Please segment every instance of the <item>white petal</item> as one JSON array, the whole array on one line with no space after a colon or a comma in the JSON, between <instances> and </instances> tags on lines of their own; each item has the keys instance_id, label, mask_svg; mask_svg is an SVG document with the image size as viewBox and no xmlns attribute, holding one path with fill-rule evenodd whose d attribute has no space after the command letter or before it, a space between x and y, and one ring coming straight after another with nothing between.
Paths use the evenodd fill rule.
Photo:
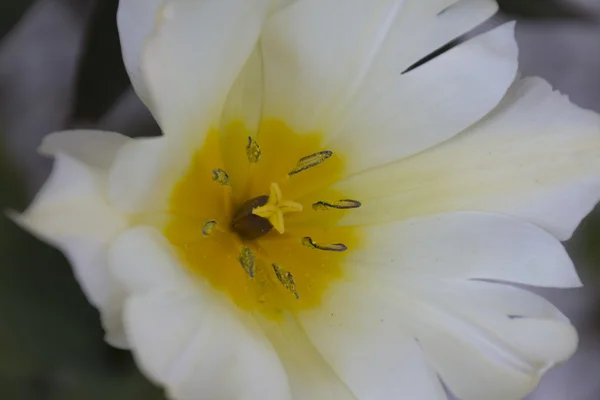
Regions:
<instances>
[{"instance_id":1,"label":"white petal","mask_svg":"<svg viewBox=\"0 0 600 400\"><path fill-rule=\"evenodd\" d=\"M105 341L112 346L120 349L129 350L129 341L126 334L123 322L123 308L125 300L125 292L120 288L103 307L103 309L100 315L101 319L101 324L105 331ZM116 281L111 278L112 284L118 287Z\"/></svg>"},{"instance_id":2,"label":"white petal","mask_svg":"<svg viewBox=\"0 0 600 400\"><path fill-rule=\"evenodd\" d=\"M399 20L390 32L389 40L383 45L377 58L372 65L372 69L367 79L376 79L380 75L395 75L407 69L458 37L466 33L492 16L498 9L497 3L493 0L432 0L428 1L414 0L404 0L402 7L404 16Z\"/></svg>"},{"instance_id":3,"label":"white petal","mask_svg":"<svg viewBox=\"0 0 600 400\"><path fill-rule=\"evenodd\" d=\"M59 249L65 254L74 269L74 273L90 302L100 310L107 333L107 340L117 346L124 347L126 343L116 337L122 337L122 328L120 322L121 289L111 278L107 269L107 249L109 244L128 224L127 218L115 212L106 201L104 190L106 185L104 175L93 170L78 160L62 153L57 153L54 167L50 177L28 209L21 216L14 215L15 221L23 227Z\"/></svg>"},{"instance_id":4,"label":"white petal","mask_svg":"<svg viewBox=\"0 0 600 400\"><path fill-rule=\"evenodd\" d=\"M403 271L412 271L437 277L499 280L531 285L553 287L579 287L581 283L570 259L561 243L547 231L524 221L499 215L469 212L456 213L417 218L389 224L368 226L362 229L366 241L362 249L349 253L349 261L353 267L376 271L389 277L396 275L401 280Z\"/></svg>"},{"instance_id":5,"label":"white petal","mask_svg":"<svg viewBox=\"0 0 600 400\"><path fill-rule=\"evenodd\" d=\"M437 14L437 18L434 32L423 47L424 51L422 54L423 57L447 44L452 40L466 33L494 15L498 9L498 5L495 0L460 0L458 1L453 1L444 10Z\"/></svg>"},{"instance_id":6,"label":"white petal","mask_svg":"<svg viewBox=\"0 0 600 400\"><path fill-rule=\"evenodd\" d=\"M419 300L404 310L410 317L406 319L406 323L417 337L428 359L449 388L458 398L466 400L488 399L493 400L519 400L536 387L541 377L549 368L569 358L575 351L577 344L577 333L561 313L538 296L519 289L486 282L434 281L429 278L418 279L414 276L407 286L406 293ZM406 299L398 299L399 303L406 303Z\"/></svg>"},{"instance_id":7,"label":"white petal","mask_svg":"<svg viewBox=\"0 0 600 400\"><path fill-rule=\"evenodd\" d=\"M256 130L260 122L262 107L262 95L263 79L262 74L263 64L260 49L256 49L251 55L236 80L228 95L221 119L221 125L226 125L232 122L238 122L242 121L249 130Z\"/></svg>"},{"instance_id":8,"label":"white petal","mask_svg":"<svg viewBox=\"0 0 600 400\"><path fill-rule=\"evenodd\" d=\"M164 236L156 229L144 226L137 226L123 232L119 237L115 239L109 251L109 263L110 271L114 277L128 293L143 294L157 291L182 287L192 287L191 277L186 274L176 258L174 251Z\"/></svg>"},{"instance_id":9,"label":"white petal","mask_svg":"<svg viewBox=\"0 0 600 400\"><path fill-rule=\"evenodd\" d=\"M331 114L337 104L341 105L357 88L379 53L393 27L399 25L401 19L406 19L402 0L377 0L369 2L354 0L341 2L334 0L304 0L296 2L270 18L264 29L261 44L265 60L265 114L269 117L279 117L298 131L302 132L323 127L325 114Z\"/></svg>"},{"instance_id":10,"label":"white petal","mask_svg":"<svg viewBox=\"0 0 600 400\"><path fill-rule=\"evenodd\" d=\"M517 71L517 47L514 38L514 23L509 23L458 46L423 65L402 75L398 74L392 78L372 79L356 97L344 116L329 133L327 145L347 155L351 160L348 174L388 163L419 152L452 137L478 121L498 105L515 79Z\"/></svg>"},{"instance_id":11,"label":"white petal","mask_svg":"<svg viewBox=\"0 0 600 400\"><path fill-rule=\"evenodd\" d=\"M178 400L266 399L273 400L291 399L286 376L276 354L268 341L259 332L248 327L225 307L204 295L178 290L164 291L129 297L125 311L125 324L134 354L141 366L151 378L165 386L171 398Z\"/></svg>"},{"instance_id":12,"label":"white petal","mask_svg":"<svg viewBox=\"0 0 600 400\"><path fill-rule=\"evenodd\" d=\"M142 64L142 70L146 78L159 124L167 135L176 135L193 148L198 148L210 127L218 127L219 117L229 91L257 42L263 22L267 15L269 0L222 0L221 1L171 2L161 9L161 23L155 35L148 41Z\"/></svg>"},{"instance_id":13,"label":"white petal","mask_svg":"<svg viewBox=\"0 0 600 400\"><path fill-rule=\"evenodd\" d=\"M167 137L138 139L130 142L120 150L110 174L110 199L119 209L129 212L166 211L168 199L174 185L180 178L191 161L192 156L201 146L209 129L219 127L222 109L236 78L250 55L257 40L262 21L266 17L268 0L226 0L217 2L171 2L160 10L161 25L149 40L141 70L145 72L159 121ZM206 28L206 33L198 33L198 27ZM238 92L244 92L242 83Z\"/></svg>"},{"instance_id":14,"label":"white petal","mask_svg":"<svg viewBox=\"0 0 600 400\"><path fill-rule=\"evenodd\" d=\"M164 237L151 228L139 227L125 232L114 244L110 253L111 273L128 292L125 310L125 326L132 349L143 370L155 381L165 386L171 398L179 400L263 399L284 400L290 398L287 378L276 354L266 338L248 315L236 309L222 296L217 295L206 283L187 274L184 266L177 261Z\"/></svg>"},{"instance_id":15,"label":"white petal","mask_svg":"<svg viewBox=\"0 0 600 400\"><path fill-rule=\"evenodd\" d=\"M263 82L263 66L262 53L259 45L249 58L228 95L221 118L220 146L224 170L226 170L230 178L230 186L235 187L243 187L249 176L248 163L239 163L240 157L246 158L245 147L249 136L257 137L262 114ZM232 126L238 126L243 123L243 129L231 129Z\"/></svg>"},{"instance_id":16,"label":"white petal","mask_svg":"<svg viewBox=\"0 0 600 400\"><path fill-rule=\"evenodd\" d=\"M337 189L349 197L362 201L363 206L349 214L343 223L350 224L374 223L456 210L475 210L499 212L527 219L550 231L561 240L567 239L584 216L593 208L600 196L600 118L597 114L577 108L563 96L555 92L543 80L532 78L516 83L501 105L483 121L461 134L437 147L405 160L355 176L337 185Z\"/></svg>"},{"instance_id":17,"label":"white petal","mask_svg":"<svg viewBox=\"0 0 600 400\"><path fill-rule=\"evenodd\" d=\"M430 37L437 29L454 37L455 30L446 29L445 13L440 14L452 1L422 1L380 0L369 2L357 0L341 2L333 0L318 1L304 0L288 7L270 19L266 26L261 43L265 61L265 95L264 116L282 119L298 132L318 131L325 132L332 148L348 152L353 149L351 169L367 168L374 160L382 162L421 150L453 135L478 120L497 104L514 78L516 70L516 49L510 27L488 40L489 49L480 44L468 44L455 52L403 75L404 69L432 50L431 43L440 40ZM406 141L383 149L381 144L404 134ZM397 122L408 117L410 122L405 130ZM433 85L440 96L428 96ZM440 121L429 131L431 121ZM434 111L439 112L437 118L430 118ZM469 57L473 62L465 62L463 57ZM457 107L462 111L456 117ZM464 89L476 86L476 90Z\"/></svg>"},{"instance_id":18,"label":"white petal","mask_svg":"<svg viewBox=\"0 0 600 400\"><path fill-rule=\"evenodd\" d=\"M144 47L149 37L156 28L160 20L160 11L166 0L120 0L117 15L117 20L124 64L128 72L131 82L139 97L151 108L150 97L140 66Z\"/></svg>"},{"instance_id":19,"label":"white petal","mask_svg":"<svg viewBox=\"0 0 600 400\"><path fill-rule=\"evenodd\" d=\"M180 178L190 163L192 154L195 149L185 149L185 142L166 137L154 137L131 140L119 150L109 175L109 194L111 202L118 208L125 212L166 211L168 207L168 201L174 185Z\"/></svg>"},{"instance_id":20,"label":"white petal","mask_svg":"<svg viewBox=\"0 0 600 400\"><path fill-rule=\"evenodd\" d=\"M282 321L274 322L257 317L263 330L275 349L287 374L292 394L294 400L332 399L339 400L358 400L346 385L336 374L332 368L315 347L302 328L292 316L285 316Z\"/></svg>"},{"instance_id":21,"label":"white petal","mask_svg":"<svg viewBox=\"0 0 600 400\"><path fill-rule=\"evenodd\" d=\"M72 131L63 131L50 134L45 137L39 149L39 153L49 156L55 156L59 153L63 153L71 157L84 163L90 167L104 172L108 172L120 148L132 139L118 133L112 132L88 130L74 130Z\"/></svg>"},{"instance_id":22,"label":"white petal","mask_svg":"<svg viewBox=\"0 0 600 400\"><path fill-rule=\"evenodd\" d=\"M337 284L324 300L322 306L318 309L300 313L300 321L313 343L340 377L353 391L357 399L399 399L440 400L447 398L440 382L435 373L428 365L415 337L410 336L402 325L396 309L371 296L364 296L363 292L353 284Z\"/></svg>"},{"instance_id":23,"label":"white petal","mask_svg":"<svg viewBox=\"0 0 600 400\"><path fill-rule=\"evenodd\" d=\"M354 284L336 285L330 292L324 305L330 314L328 329L336 328L340 333L326 342L327 335L318 330L324 324L302 318L304 324L314 324L311 337L322 352L343 360L344 351L357 352L342 338L363 335L369 338L369 332L384 332L394 330L407 333L403 336L390 334L383 336L374 335L377 345L366 340L361 344L363 351L379 346L390 353L406 348L406 339L417 341L427 360L418 365L418 352L413 353L413 362L408 373L415 373L415 366L420 366L421 377L413 376L412 381L421 383L408 388L414 390L425 384L426 370L423 365L432 367L457 397L466 400L519 400L536 386L540 378L549 368L571 356L577 344L577 334L566 318L554 307L541 297L517 288L493 283L455 280L442 280L416 274L406 274L403 280L390 282L387 277L365 273L354 277ZM383 372L372 366L370 375L378 377ZM337 361L343 366L350 369L349 362ZM339 354L335 355L335 343L339 343ZM341 312L344 317L338 320L335 312ZM409 398L429 398L422 395ZM337 308L328 308L331 304L336 304ZM324 311L320 318L328 318ZM355 326L352 321L361 321ZM381 364L372 362L371 366Z\"/></svg>"}]
</instances>

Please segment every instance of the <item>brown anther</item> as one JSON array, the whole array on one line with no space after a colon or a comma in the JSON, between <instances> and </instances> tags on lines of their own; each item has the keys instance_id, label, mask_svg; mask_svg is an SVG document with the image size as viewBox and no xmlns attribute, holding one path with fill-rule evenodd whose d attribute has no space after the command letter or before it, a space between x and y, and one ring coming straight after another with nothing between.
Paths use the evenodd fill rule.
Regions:
<instances>
[{"instance_id":1,"label":"brown anther","mask_svg":"<svg viewBox=\"0 0 600 400\"><path fill-rule=\"evenodd\" d=\"M202 234L205 236L211 236L213 233L217 225L217 221L213 220L210 220L205 223L202 228Z\"/></svg>"},{"instance_id":2,"label":"brown anther","mask_svg":"<svg viewBox=\"0 0 600 400\"><path fill-rule=\"evenodd\" d=\"M280 283L298 299L300 297L297 291L296 284L292 275L292 274L277 264L272 264L276 276Z\"/></svg>"},{"instance_id":3,"label":"brown anther","mask_svg":"<svg viewBox=\"0 0 600 400\"><path fill-rule=\"evenodd\" d=\"M213 170L213 173L212 180L222 185L229 185L230 182L228 174L223 170L219 168Z\"/></svg>"},{"instance_id":4,"label":"brown anther","mask_svg":"<svg viewBox=\"0 0 600 400\"><path fill-rule=\"evenodd\" d=\"M260 159L262 155L262 153L258 144L252 137L248 137L248 144L246 148L246 154L248 159L250 163L257 163Z\"/></svg>"},{"instance_id":5,"label":"brown anther","mask_svg":"<svg viewBox=\"0 0 600 400\"><path fill-rule=\"evenodd\" d=\"M342 243L326 244L322 244L314 242L312 238L308 237L304 237L302 240L302 244L307 247L312 248L318 250L338 252L343 252L348 249L346 245Z\"/></svg>"},{"instance_id":6,"label":"brown anther","mask_svg":"<svg viewBox=\"0 0 600 400\"><path fill-rule=\"evenodd\" d=\"M231 229L239 235L242 239L251 240L259 238L267 234L274 227L268 220L257 215L253 214L253 210L258 207L263 206L268 203L269 196L263 195L244 202L234 215L231 224Z\"/></svg>"},{"instance_id":7,"label":"brown anther","mask_svg":"<svg viewBox=\"0 0 600 400\"><path fill-rule=\"evenodd\" d=\"M241 250L239 255L238 260L250 278L254 278L255 268L255 258L253 252L247 246L243 246Z\"/></svg>"},{"instance_id":8,"label":"brown anther","mask_svg":"<svg viewBox=\"0 0 600 400\"><path fill-rule=\"evenodd\" d=\"M299 160L295 168L291 171L290 171L288 175L291 176L308 169L316 166L322 163L328 159L333 155L333 151L326 150L325 151L321 151L304 157Z\"/></svg>"},{"instance_id":9,"label":"brown anther","mask_svg":"<svg viewBox=\"0 0 600 400\"><path fill-rule=\"evenodd\" d=\"M341 210L352 209L360 208L362 204L359 201L350 199L344 199L332 202L320 201L313 204L312 207L315 210L320 210L337 209Z\"/></svg>"}]
</instances>

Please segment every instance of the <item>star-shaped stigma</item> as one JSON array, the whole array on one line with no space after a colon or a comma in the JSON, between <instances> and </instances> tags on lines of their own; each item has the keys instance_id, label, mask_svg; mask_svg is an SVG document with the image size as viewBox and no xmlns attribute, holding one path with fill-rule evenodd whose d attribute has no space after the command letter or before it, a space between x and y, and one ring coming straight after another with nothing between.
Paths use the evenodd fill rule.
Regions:
<instances>
[{"instance_id":1,"label":"star-shaped stigma","mask_svg":"<svg viewBox=\"0 0 600 400\"><path fill-rule=\"evenodd\" d=\"M301 204L291 201L283 200L283 196L278 184L276 183L271 183L269 197L267 202L265 205L257 207L252 210L253 214L268 220L271 224L279 233L283 234L285 230L284 225L284 221L283 214L291 212L300 212L303 208Z\"/></svg>"}]
</instances>

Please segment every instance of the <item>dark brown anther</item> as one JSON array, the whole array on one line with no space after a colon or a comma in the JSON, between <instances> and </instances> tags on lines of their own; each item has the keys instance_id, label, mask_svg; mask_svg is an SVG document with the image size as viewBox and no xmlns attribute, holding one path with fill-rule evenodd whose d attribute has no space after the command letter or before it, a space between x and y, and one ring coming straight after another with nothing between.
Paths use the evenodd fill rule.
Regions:
<instances>
[{"instance_id":1,"label":"dark brown anther","mask_svg":"<svg viewBox=\"0 0 600 400\"><path fill-rule=\"evenodd\" d=\"M320 201L317 202L312 205L313 209L319 211L317 210L339 209L339 210L354 209L361 207L362 204L359 201L350 199L343 199L336 201L332 202Z\"/></svg>"},{"instance_id":2,"label":"dark brown anther","mask_svg":"<svg viewBox=\"0 0 600 400\"><path fill-rule=\"evenodd\" d=\"M267 234L273 227L271 223L266 219L253 214L253 209L264 205L268 202L269 196L264 195L249 200L243 203L241 207L237 211L234 216L231 223L231 229L239 235L242 239L251 240L259 238Z\"/></svg>"},{"instance_id":3,"label":"dark brown anther","mask_svg":"<svg viewBox=\"0 0 600 400\"><path fill-rule=\"evenodd\" d=\"M280 282L288 291L292 292L297 299L299 299L299 295L297 291L296 284L293 277L291 273L287 271L277 264L272 264L275 273L277 278Z\"/></svg>"},{"instance_id":4,"label":"dark brown anther","mask_svg":"<svg viewBox=\"0 0 600 400\"><path fill-rule=\"evenodd\" d=\"M346 245L342 243L326 244L321 244L314 242L312 238L308 237L304 237L302 240L302 243L304 246L319 250L328 251L339 252L343 252L348 249Z\"/></svg>"},{"instance_id":5,"label":"dark brown anther","mask_svg":"<svg viewBox=\"0 0 600 400\"><path fill-rule=\"evenodd\" d=\"M326 151L321 151L304 157L299 160L296 166L288 175L291 176L308 169L316 166L320 164L330 158L333 154L333 152L328 150L324 150Z\"/></svg>"}]
</instances>

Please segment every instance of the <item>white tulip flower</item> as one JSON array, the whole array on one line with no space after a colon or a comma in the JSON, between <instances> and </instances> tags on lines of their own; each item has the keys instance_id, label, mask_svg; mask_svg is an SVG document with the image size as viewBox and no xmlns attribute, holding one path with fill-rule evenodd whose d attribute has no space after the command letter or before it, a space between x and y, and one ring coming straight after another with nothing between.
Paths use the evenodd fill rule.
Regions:
<instances>
[{"instance_id":1,"label":"white tulip flower","mask_svg":"<svg viewBox=\"0 0 600 400\"><path fill-rule=\"evenodd\" d=\"M165 133L160 137L133 139L110 132L72 131L52 134L42 143L41 152L56 158L53 173L29 209L17 219L21 225L66 253L91 303L100 310L110 344L132 350L140 368L175 400L386 400L391 399L446 400L445 387L462 400L515 400L532 391L549 368L571 357L577 346L577 334L567 318L544 298L510 284L568 288L582 284L562 244L600 198L600 116L573 105L541 79L519 77L513 22L488 31L410 70L415 63L495 14L498 5L492 0L306 0L271 2L267 0L120 0L119 24L125 62L135 88Z\"/></svg>"}]
</instances>

